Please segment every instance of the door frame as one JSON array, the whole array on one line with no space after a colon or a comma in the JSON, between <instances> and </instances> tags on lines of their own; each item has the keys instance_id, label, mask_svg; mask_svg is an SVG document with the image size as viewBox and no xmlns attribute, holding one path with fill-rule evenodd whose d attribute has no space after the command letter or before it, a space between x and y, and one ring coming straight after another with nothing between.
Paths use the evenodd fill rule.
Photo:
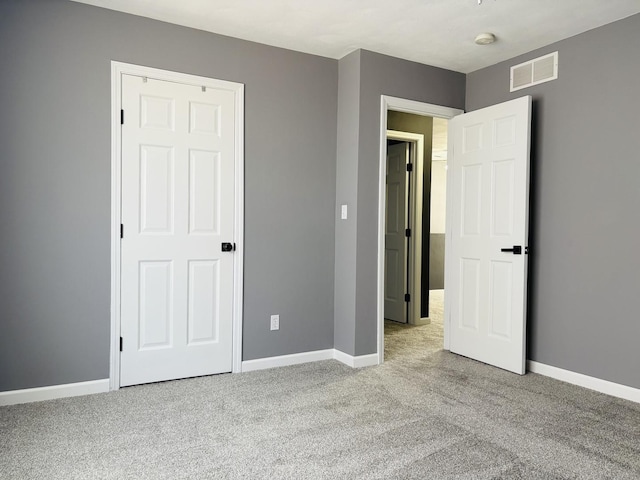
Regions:
<instances>
[{"instance_id":1,"label":"door frame","mask_svg":"<svg viewBox=\"0 0 640 480\"><path fill-rule=\"evenodd\" d=\"M384 363L384 241L385 211L386 205L385 196L386 162L386 148L387 114L389 110L426 116L450 119L457 115L462 114L463 110L385 95L381 95L379 145L379 181L378 204L378 253L377 276L377 333L378 363ZM444 321L444 347L448 350L448 336L449 330L448 321ZM447 241L447 234L445 234L445 245Z\"/></svg>"},{"instance_id":2,"label":"door frame","mask_svg":"<svg viewBox=\"0 0 640 480\"><path fill-rule=\"evenodd\" d=\"M244 205L244 88L243 84L120 62L111 61L111 237L111 287L110 310L111 331L110 340L110 365L109 384L110 390L118 390L120 386L120 331L121 248L120 235L121 213L121 146L122 142L121 111L122 75L127 74L183 84L230 90L235 94L235 156L234 160L235 184L234 241L236 245L233 264L234 286L233 290L232 325L232 373L241 372L242 358L242 321L243 315Z\"/></svg>"},{"instance_id":3,"label":"door frame","mask_svg":"<svg viewBox=\"0 0 640 480\"><path fill-rule=\"evenodd\" d=\"M418 246L422 244L422 203L415 200L423 196L424 148L424 134L392 130L386 130L387 139L403 141L412 144L411 158L415 167L410 178L410 185L409 194L406 200L410 206L410 223L411 235L409 239L409 247L407 253L408 263L407 267L409 282L407 286L407 291L410 295L407 323L415 325L426 323L422 321L419 302L415 300L419 297L419 291L421 284L421 271L416 266L421 264L422 252ZM385 212L387 206L385 201Z\"/></svg>"}]
</instances>

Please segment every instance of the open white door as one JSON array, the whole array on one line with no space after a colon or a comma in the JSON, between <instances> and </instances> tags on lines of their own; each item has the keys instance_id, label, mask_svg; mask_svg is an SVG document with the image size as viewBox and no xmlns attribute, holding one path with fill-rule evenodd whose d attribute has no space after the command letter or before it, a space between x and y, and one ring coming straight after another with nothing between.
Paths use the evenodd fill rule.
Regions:
<instances>
[{"instance_id":1,"label":"open white door","mask_svg":"<svg viewBox=\"0 0 640 480\"><path fill-rule=\"evenodd\" d=\"M409 161L409 143L405 142L389 146L387 156L385 244L385 289L384 314L387 319L407 324L407 304L405 300L405 293L407 293L407 240L406 236L407 216L407 165Z\"/></svg>"},{"instance_id":2,"label":"open white door","mask_svg":"<svg viewBox=\"0 0 640 480\"><path fill-rule=\"evenodd\" d=\"M447 293L449 312L445 313L450 323L450 351L520 374L525 373L527 262L531 96L521 98L455 117L450 124L453 151L449 161L450 181L449 233L451 237L447 259Z\"/></svg>"}]
</instances>

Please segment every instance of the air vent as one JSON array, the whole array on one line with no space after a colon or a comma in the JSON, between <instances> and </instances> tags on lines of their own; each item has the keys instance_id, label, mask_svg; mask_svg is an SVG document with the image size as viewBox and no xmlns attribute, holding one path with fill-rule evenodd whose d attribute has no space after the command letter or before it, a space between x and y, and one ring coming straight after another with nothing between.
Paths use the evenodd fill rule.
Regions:
<instances>
[{"instance_id":1,"label":"air vent","mask_svg":"<svg viewBox=\"0 0 640 480\"><path fill-rule=\"evenodd\" d=\"M510 80L510 90L511 92L542 83L553 80L558 79L558 52L556 52L525 62L515 66L511 67Z\"/></svg>"}]
</instances>

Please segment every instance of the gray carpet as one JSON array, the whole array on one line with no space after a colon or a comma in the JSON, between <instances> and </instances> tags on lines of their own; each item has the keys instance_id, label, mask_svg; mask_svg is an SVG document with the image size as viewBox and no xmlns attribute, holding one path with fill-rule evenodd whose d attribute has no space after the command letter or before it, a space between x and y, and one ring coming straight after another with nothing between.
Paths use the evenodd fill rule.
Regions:
<instances>
[{"instance_id":1,"label":"gray carpet","mask_svg":"<svg viewBox=\"0 0 640 480\"><path fill-rule=\"evenodd\" d=\"M520 377L443 351L435 346L411 346L411 355L390 349L385 365L355 370L334 360L235 375L222 375L125 388L116 392L0 408L0 479L236 479L562 479L640 479L640 404L625 401L532 374ZM437 322L424 327L403 328L389 334L387 344L410 345L409 336L423 343L423 329L437 330Z\"/></svg>"},{"instance_id":2,"label":"gray carpet","mask_svg":"<svg viewBox=\"0 0 640 480\"><path fill-rule=\"evenodd\" d=\"M444 290L431 290L429 296L429 316L431 323L427 325L416 326L385 320L385 361L416 358L442 350L443 346L444 327L443 323L444 309Z\"/></svg>"}]
</instances>

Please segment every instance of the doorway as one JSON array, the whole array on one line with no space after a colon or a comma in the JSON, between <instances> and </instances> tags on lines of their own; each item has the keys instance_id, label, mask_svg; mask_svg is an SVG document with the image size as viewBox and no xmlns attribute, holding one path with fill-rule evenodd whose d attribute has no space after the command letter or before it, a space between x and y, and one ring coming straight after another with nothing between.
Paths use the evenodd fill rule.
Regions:
<instances>
[{"instance_id":1,"label":"doorway","mask_svg":"<svg viewBox=\"0 0 640 480\"><path fill-rule=\"evenodd\" d=\"M387 139L386 213L385 218L385 318L392 321L416 325L421 323L420 296L422 253L422 202L416 200L423 197L423 162L425 147L425 134L391 130L387 130Z\"/></svg>"},{"instance_id":2,"label":"doorway","mask_svg":"<svg viewBox=\"0 0 640 480\"><path fill-rule=\"evenodd\" d=\"M380 120L381 127L380 140L379 238L378 279L378 353L381 364L384 360L384 346L385 314L384 310L385 288L385 245L387 204L386 200L387 158L387 149L389 118L397 113L406 113L422 117L429 125L429 135L424 139L425 151L428 151L428 163L430 167L432 157L433 119L437 119L439 133L442 137L443 129L446 137L446 121L463 112L461 110L386 96L382 96ZM410 256L409 267L414 266L414 275L408 275L409 290L408 303L414 307L408 309L410 323L428 323L429 268L430 258L429 246L431 242L430 235L431 227L422 219L431 217L430 206L430 195L424 195L426 202L413 202L413 212L417 203L426 214L419 215L420 224L414 223L410 232L409 251L420 252L420 263L415 262L416 258L415 252L412 261ZM443 347L448 349L447 338L448 326L444 321ZM428 175L416 175L417 178L431 179L431 172L429 168ZM436 155L441 155L446 151L445 147L439 146ZM442 162L447 162L439 158L439 170L446 170ZM422 192L418 192L416 187L414 198L423 198ZM416 229L421 233L420 242L413 234ZM440 235L444 238L444 229ZM412 316L412 310L418 313ZM422 166L424 162L416 162ZM411 203L408 208L411 212ZM428 227L423 228L423 223ZM444 223L443 217L440 223Z\"/></svg>"},{"instance_id":3,"label":"doorway","mask_svg":"<svg viewBox=\"0 0 640 480\"><path fill-rule=\"evenodd\" d=\"M388 115L387 150L385 249L385 347L387 358L407 358L442 349L444 284L444 231L446 204L447 119L390 111Z\"/></svg>"},{"instance_id":4,"label":"doorway","mask_svg":"<svg viewBox=\"0 0 640 480\"><path fill-rule=\"evenodd\" d=\"M409 284L408 276L411 265L411 259L408 253L410 242L409 234L411 221L411 204L408 199L411 189L411 171L410 166L414 165L411 158L415 151L410 142L396 141L388 137L387 159L386 194L385 249L385 283L384 312L385 320L393 321L399 323L407 323L410 318L407 288Z\"/></svg>"}]
</instances>

